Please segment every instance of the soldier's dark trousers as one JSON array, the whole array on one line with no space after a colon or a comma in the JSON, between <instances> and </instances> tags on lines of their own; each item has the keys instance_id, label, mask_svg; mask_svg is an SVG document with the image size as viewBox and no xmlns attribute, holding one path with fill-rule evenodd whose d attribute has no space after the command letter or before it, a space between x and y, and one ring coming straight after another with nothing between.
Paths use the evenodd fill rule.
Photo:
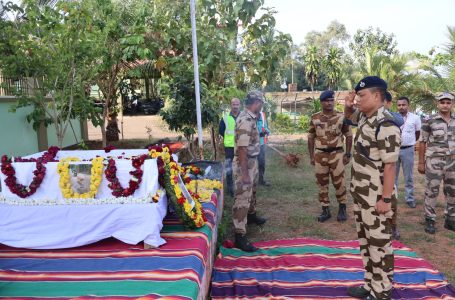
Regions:
<instances>
[{"instance_id":1,"label":"soldier's dark trousers","mask_svg":"<svg viewBox=\"0 0 455 300\"><path fill-rule=\"evenodd\" d=\"M259 180L260 182L264 181L265 165L266 164L265 159L266 161L265 154L266 150L266 146L265 144L260 146L260 152L258 156L258 164L259 176Z\"/></svg>"},{"instance_id":2,"label":"soldier's dark trousers","mask_svg":"<svg viewBox=\"0 0 455 300\"><path fill-rule=\"evenodd\" d=\"M233 178L233 173L232 164L234 156L234 148L229 147L225 147L225 166L226 182L228 191L234 191Z\"/></svg>"},{"instance_id":3,"label":"soldier's dark trousers","mask_svg":"<svg viewBox=\"0 0 455 300\"><path fill-rule=\"evenodd\" d=\"M316 179L319 190L319 200L323 206L329 206L330 203L328 194L329 188L329 177L331 177L332 183L335 189L335 194L337 199L340 204L346 203L347 197L345 178L345 166L343 163L343 152L331 152L329 153L316 150L315 157L315 167Z\"/></svg>"},{"instance_id":4,"label":"soldier's dark trousers","mask_svg":"<svg viewBox=\"0 0 455 300\"><path fill-rule=\"evenodd\" d=\"M439 192L440 183L443 181L443 191L447 205L445 211L445 217L452 222L455 222L455 155L450 156L440 157L430 157L426 159L425 176L425 215L427 219L436 220L436 214L435 209Z\"/></svg>"},{"instance_id":5,"label":"soldier's dark trousers","mask_svg":"<svg viewBox=\"0 0 455 300\"><path fill-rule=\"evenodd\" d=\"M233 222L236 233L246 234L247 214L252 214L256 212L256 190L258 182L258 161L257 157L252 158L248 158L248 170L249 176L252 181L252 184L244 184L242 180L242 171L239 164L237 155L235 156L233 162L233 168L235 184L235 195L233 209Z\"/></svg>"},{"instance_id":6,"label":"soldier's dark trousers","mask_svg":"<svg viewBox=\"0 0 455 300\"><path fill-rule=\"evenodd\" d=\"M391 237L392 227L390 219L394 213L391 211L384 215L378 214L373 206L361 198L357 198L353 194L355 220L363 263L365 269L364 280L364 288L369 291L377 299L386 300L391 299L391 294L393 281L394 261L393 249L391 242Z\"/></svg>"}]
</instances>

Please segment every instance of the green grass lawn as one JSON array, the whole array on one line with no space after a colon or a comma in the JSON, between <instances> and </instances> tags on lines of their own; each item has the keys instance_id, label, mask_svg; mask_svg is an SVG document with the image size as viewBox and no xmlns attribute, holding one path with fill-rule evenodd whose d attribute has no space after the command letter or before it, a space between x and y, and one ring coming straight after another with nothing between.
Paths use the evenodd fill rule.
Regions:
<instances>
[{"instance_id":1,"label":"green grass lawn","mask_svg":"<svg viewBox=\"0 0 455 300\"><path fill-rule=\"evenodd\" d=\"M357 239L352 211L352 200L349 196L348 208L349 218L346 223L337 223L336 218L338 207L332 185L330 191L332 219L322 224L317 222L316 216L322 211L318 199L318 189L315 182L314 169L309 162L306 141L300 141L273 146L286 153L297 153L302 156L298 168L291 168L287 166L285 160L269 147L267 151L267 161L265 177L273 185L269 187L259 186L257 197L257 209L259 214L266 217L268 221L264 227L248 226L248 236L252 241L256 241L300 237L310 237L323 239L346 240ZM402 237L401 241L415 250L418 254L431 262L437 269L445 274L451 283L455 285L455 232L443 229L443 210L445 205L442 198L437 208L438 218L436 235L429 235L424 232L423 203L423 177L415 171L415 194L417 201L417 209L409 209L403 199L404 186L400 183L399 192L398 224ZM231 212L233 199L227 196L225 202L224 215L220 239L226 238L233 239L233 228L231 218ZM346 167L346 178L349 186L350 176L350 167Z\"/></svg>"}]
</instances>

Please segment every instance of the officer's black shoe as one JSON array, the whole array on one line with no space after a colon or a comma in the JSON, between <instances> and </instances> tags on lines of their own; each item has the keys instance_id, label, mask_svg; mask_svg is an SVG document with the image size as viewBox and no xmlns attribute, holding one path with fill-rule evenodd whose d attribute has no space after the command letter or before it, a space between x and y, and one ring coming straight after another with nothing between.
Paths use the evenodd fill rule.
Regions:
<instances>
[{"instance_id":1,"label":"officer's black shoe","mask_svg":"<svg viewBox=\"0 0 455 300\"><path fill-rule=\"evenodd\" d=\"M396 226L392 226L392 239L397 240L399 240L401 237L400 233Z\"/></svg>"},{"instance_id":2,"label":"officer's black shoe","mask_svg":"<svg viewBox=\"0 0 455 300\"><path fill-rule=\"evenodd\" d=\"M254 252L258 250L258 248L257 248L250 243L245 235L238 233L236 233L235 236L235 247L243 251L248 252Z\"/></svg>"},{"instance_id":3,"label":"officer's black shoe","mask_svg":"<svg viewBox=\"0 0 455 300\"><path fill-rule=\"evenodd\" d=\"M257 214L256 213L252 213L247 215L247 224L252 224L261 225L265 224L267 220L264 218L257 216Z\"/></svg>"},{"instance_id":4,"label":"officer's black shoe","mask_svg":"<svg viewBox=\"0 0 455 300\"><path fill-rule=\"evenodd\" d=\"M455 221L450 221L446 218L445 220L444 227L445 228L449 230L455 231Z\"/></svg>"},{"instance_id":5,"label":"officer's black shoe","mask_svg":"<svg viewBox=\"0 0 455 300\"><path fill-rule=\"evenodd\" d=\"M370 291L366 290L363 286L355 286L351 287L348 287L348 289L347 291L349 296L356 298L360 298L361 299L370 295Z\"/></svg>"},{"instance_id":6,"label":"officer's black shoe","mask_svg":"<svg viewBox=\"0 0 455 300\"><path fill-rule=\"evenodd\" d=\"M409 207L412 208L416 208L416 202L414 201L409 201L407 202L406 202Z\"/></svg>"},{"instance_id":7,"label":"officer's black shoe","mask_svg":"<svg viewBox=\"0 0 455 300\"><path fill-rule=\"evenodd\" d=\"M339 204L339 209L337 217L337 221L339 222L343 222L347 220L346 204Z\"/></svg>"},{"instance_id":8,"label":"officer's black shoe","mask_svg":"<svg viewBox=\"0 0 455 300\"><path fill-rule=\"evenodd\" d=\"M436 230L435 225L435 221L427 218L426 217L426 221L425 232L431 234L435 234Z\"/></svg>"},{"instance_id":9,"label":"officer's black shoe","mask_svg":"<svg viewBox=\"0 0 455 300\"><path fill-rule=\"evenodd\" d=\"M322 211L321 215L318 216L318 222L324 222L331 218L331 215L329 207L322 207Z\"/></svg>"}]
</instances>

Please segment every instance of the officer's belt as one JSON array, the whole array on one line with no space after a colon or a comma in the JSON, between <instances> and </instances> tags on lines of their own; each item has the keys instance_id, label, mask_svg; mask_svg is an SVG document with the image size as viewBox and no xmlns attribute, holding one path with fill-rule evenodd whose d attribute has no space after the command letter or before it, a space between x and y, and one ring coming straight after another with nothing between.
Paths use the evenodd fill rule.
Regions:
<instances>
[{"instance_id":1,"label":"officer's belt","mask_svg":"<svg viewBox=\"0 0 455 300\"><path fill-rule=\"evenodd\" d=\"M400 149L406 149L412 147L414 147L414 145L409 145L407 146L401 146Z\"/></svg>"},{"instance_id":2,"label":"officer's belt","mask_svg":"<svg viewBox=\"0 0 455 300\"><path fill-rule=\"evenodd\" d=\"M343 147L334 147L330 148L317 148L315 149L323 152L328 153L336 151L343 150Z\"/></svg>"}]
</instances>

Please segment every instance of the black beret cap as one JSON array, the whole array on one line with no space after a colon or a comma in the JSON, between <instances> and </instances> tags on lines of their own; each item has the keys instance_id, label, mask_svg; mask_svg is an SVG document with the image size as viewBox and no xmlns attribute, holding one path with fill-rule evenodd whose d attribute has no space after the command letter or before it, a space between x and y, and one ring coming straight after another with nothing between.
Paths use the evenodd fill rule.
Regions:
<instances>
[{"instance_id":1,"label":"black beret cap","mask_svg":"<svg viewBox=\"0 0 455 300\"><path fill-rule=\"evenodd\" d=\"M360 82L356 85L355 90L357 92L364 89L369 88L378 87L376 88L381 88L385 90L387 90L387 84L384 80L379 77L375 76L368 76L366 77L359 81Z\"/></svg>"},{"instance_id":2,"label":"black beret cap","mask_svg":"<svg viewBox=\"0 0 455 300\"><path fill-rule=\"evenodd\" d=\"M331 98L334 98L334 92L330 90L325 90L327 91L322 92L320 96L320 101L324 101Z\"/></svg>"},{"instance_id":3,"label":"black beret cap","mask_svg":"<svg viewBox=\"0 0 455 300\"><path fill-rule=\"evenodd\" d=\"M392 96L390 92L386 91L385 96L387 102L393 101L392 100Z\"/></svg>"}]
</instances>

